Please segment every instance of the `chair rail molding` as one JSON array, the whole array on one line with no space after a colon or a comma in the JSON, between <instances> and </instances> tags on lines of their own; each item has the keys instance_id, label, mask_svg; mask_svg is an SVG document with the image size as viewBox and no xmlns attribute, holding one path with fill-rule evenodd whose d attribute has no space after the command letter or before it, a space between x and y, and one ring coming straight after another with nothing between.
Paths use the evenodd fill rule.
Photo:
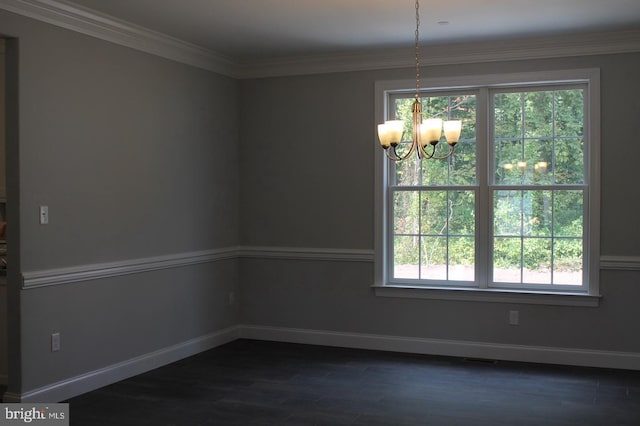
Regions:
<instances>
[{"instance_id":1,"label":"chair rail molding","mask_svg":"<svg viewBox=\"0 0 640 426\"><path fill-rule=\"evenodd\" d=\"M361 262L373 262L373 250L361 249L311 248L240 246L231 246L222 248L132 259L103 263L89 264L43 270L27 271L22 272L22 289L29 289L87 281L145 272L181 267L230 259L252 258L324 261Z\"/></svg>"},{"instance_id":2,"label":"chair rail molding","mask_svg":"<svg viewBox=\"0 0 640 426\"><path fill-rule=\"evenodd\" d=\"M273 259L299 261L359 262L374 263L374 249L321 248L265 246L232 246L207 250L148 257L103 263L81 265L43 270L27 271L22 272L22 289L28 289L79 282L132 274L213 262L230 259ZM630 256L602 256L600 262L600 270L617 270L640 271L640 257Z\"/></svg>"},{"instance_id":3,"label":"chair rail molding","mask_svg":"<svg viewBox=\"0 0 640 426\"><path fill-rule=\"evenodd\" d=\"M640 271L640 256L610 256L600 256L600 266L602 270L627 270Z\"/></svg>"},{"instance_id":4,"label":"chair rail molding","mask_svg":"<svg viewBox=\"0 0 640 426\"><path fill-rule=\"evenodd\" d=\"M288 247L258 246L242 246L239 254L243 258L257 258L278 259L301 260L336 261L361 262L373 262L374 258L374 251L369 249L351 249L329 248Z\"/></svg>"},{"instance_id":5,"label":"chair rail molding","mask_svg":"<svg viewBox=\"0 0 640 426\"><path fill-rule=\"evenodd\" d=\"M22 272L22 289L28 289L86 281L159 270L212 262L228 259L236 259L239 254L239 247L228 247L224 248L166 255L104 263L83 265L45 270Z\"/></svg>"}]
</instances>

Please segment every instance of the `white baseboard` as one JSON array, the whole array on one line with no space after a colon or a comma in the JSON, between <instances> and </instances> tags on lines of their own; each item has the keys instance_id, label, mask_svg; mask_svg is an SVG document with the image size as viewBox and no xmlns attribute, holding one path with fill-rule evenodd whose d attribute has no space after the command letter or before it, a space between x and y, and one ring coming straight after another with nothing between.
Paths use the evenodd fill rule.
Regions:
<instances>
[{"instance_id":1,"label":"white baseboard","mask_svg":"<svg viewBox=\"0 0 640 426\"><path fill-rule=\"evenodd\" d=\"M251 339L354 348L398 352L486 359L579 366L636 370L640 370L640 353L620 352L567 348L517 345L409 337L339 332L316 330L244 325L239 327L239 337Z\"/></svg>"},{"instance_id":2,"label":"white baseboard","mask_svg":"<svg viewBox=\"0 0 640 426\"><path fill-rule=\"evenodd\" d=\"M151 370L216 347L240 338L374 350L434 355L565 365L636 370L640 370L640 353L517 345L382 335L249 325L235 326L93 371L19 394L7 392L3 395L4 403L34 402L58 402Z\"/></svg>"},{"instance_id":3,"label":"white baseboard","mask_svg":"<svg viewBox=\"0 0 640 426\"><path fill-rule=\"evenodd\" d=\"M237 339L239 334L236 326L225 329L162 349L106 367L39 388L27 391L21 394L5 393L3 399L5 403L32 402L56 402L65 400L116 382L151 370L213 348Z\"/></svg>"}]
</instances>

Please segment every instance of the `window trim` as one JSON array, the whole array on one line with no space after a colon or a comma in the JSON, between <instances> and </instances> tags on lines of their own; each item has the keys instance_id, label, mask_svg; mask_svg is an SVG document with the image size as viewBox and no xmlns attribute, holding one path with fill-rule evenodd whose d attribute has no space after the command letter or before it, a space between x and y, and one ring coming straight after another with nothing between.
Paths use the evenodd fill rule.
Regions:
<instances>
[{"instance_id":1,"label":"window trim","mask_svg":"<svg viewBox=\"0 0 640 426\"><path fill-rule=\"evenodd\" d=\"M588 217L584 218L587 229L585 257L585 276L588 281L586 292L555 292L478 287L458 288L392 284L386 283L388 243L385 227L389 215L388 202L388 189L386 183L388 160L376 142L372 145L375 150L374 173L374 215L374 286L376 295L382 296L456 300L471 300L516 303L528 303L560 305L597 306L600 298L599 290L600 216L600 72L597 68L499 74L475 75L421 79L421 85L424 90L471 89L516 86L520 87L564 83L581 83L587 86L588 101L586 107L588 122L584 132L589 141L586 152L588 192ZM387 112L388 93L407 90L415 85L415 80L376 81L375 86L375 122L384 122ZM486 109L480 107L477 121L478 143L489 141L488 117L484 114L488 111L488 103ZM478 184L481 191L487 190L489 168L485 166L486 173L478 174ZM480 222L478 231L479 239L488 237L488 224ZM480 150L477 161L486 163L488 159L482 154L488 150ZM478 97L478 102L490 102L485 90L485 96ZM488 271L484 271L478 280L486 280ZM483 264L479 266L483 271L487 267Z\"/></svg>"}]
</instances>

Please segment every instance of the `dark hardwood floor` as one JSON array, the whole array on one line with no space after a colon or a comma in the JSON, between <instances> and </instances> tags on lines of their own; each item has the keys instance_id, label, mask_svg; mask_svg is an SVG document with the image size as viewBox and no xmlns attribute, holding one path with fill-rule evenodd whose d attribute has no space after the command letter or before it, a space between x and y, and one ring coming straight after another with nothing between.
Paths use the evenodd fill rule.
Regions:
<instances>
[{"instance_id":1,"label":"dark hardwood floor","mask_svg":"<svg viewBox=\"0 0 640 426\"><path fill-rule=\"evenodd\" d=\"M467 426L498 425L599 425L640 425L640 372L552 366L503 362L494 363L471 360L247 340L240 340L69 400L71 424L75 426L110 425L171 425L184 426L207 425L367 425L463 425Z\"/></svg>"}]
</instances>

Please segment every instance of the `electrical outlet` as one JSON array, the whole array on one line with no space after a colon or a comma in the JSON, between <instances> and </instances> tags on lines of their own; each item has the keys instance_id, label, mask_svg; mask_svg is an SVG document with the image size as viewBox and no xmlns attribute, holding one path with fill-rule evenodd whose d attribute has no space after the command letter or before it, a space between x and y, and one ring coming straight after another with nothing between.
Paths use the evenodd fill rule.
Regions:
<instances>
[{"instance_id":1,"label":"electrical outlet","mask_svg":"<svg viewBox=\"0 0 640 426\"><path fill-rule=\"evenodd\" d=\"M508 321L510 325L519 325L519 311L515 310L511 310L510 312L509 310L509 319Z\"/></svg>"},{"instance_id":2,"label":"electrical outlet","mask_svg":"<svg viewBox=\"0 0 640 426\"><path fill-rule=\"evenodd\" d=\"M51 334L51 351L54 352L59 351L61 347L60 334L61 333L57 332Z\"/></svg>"}]
</instances>

